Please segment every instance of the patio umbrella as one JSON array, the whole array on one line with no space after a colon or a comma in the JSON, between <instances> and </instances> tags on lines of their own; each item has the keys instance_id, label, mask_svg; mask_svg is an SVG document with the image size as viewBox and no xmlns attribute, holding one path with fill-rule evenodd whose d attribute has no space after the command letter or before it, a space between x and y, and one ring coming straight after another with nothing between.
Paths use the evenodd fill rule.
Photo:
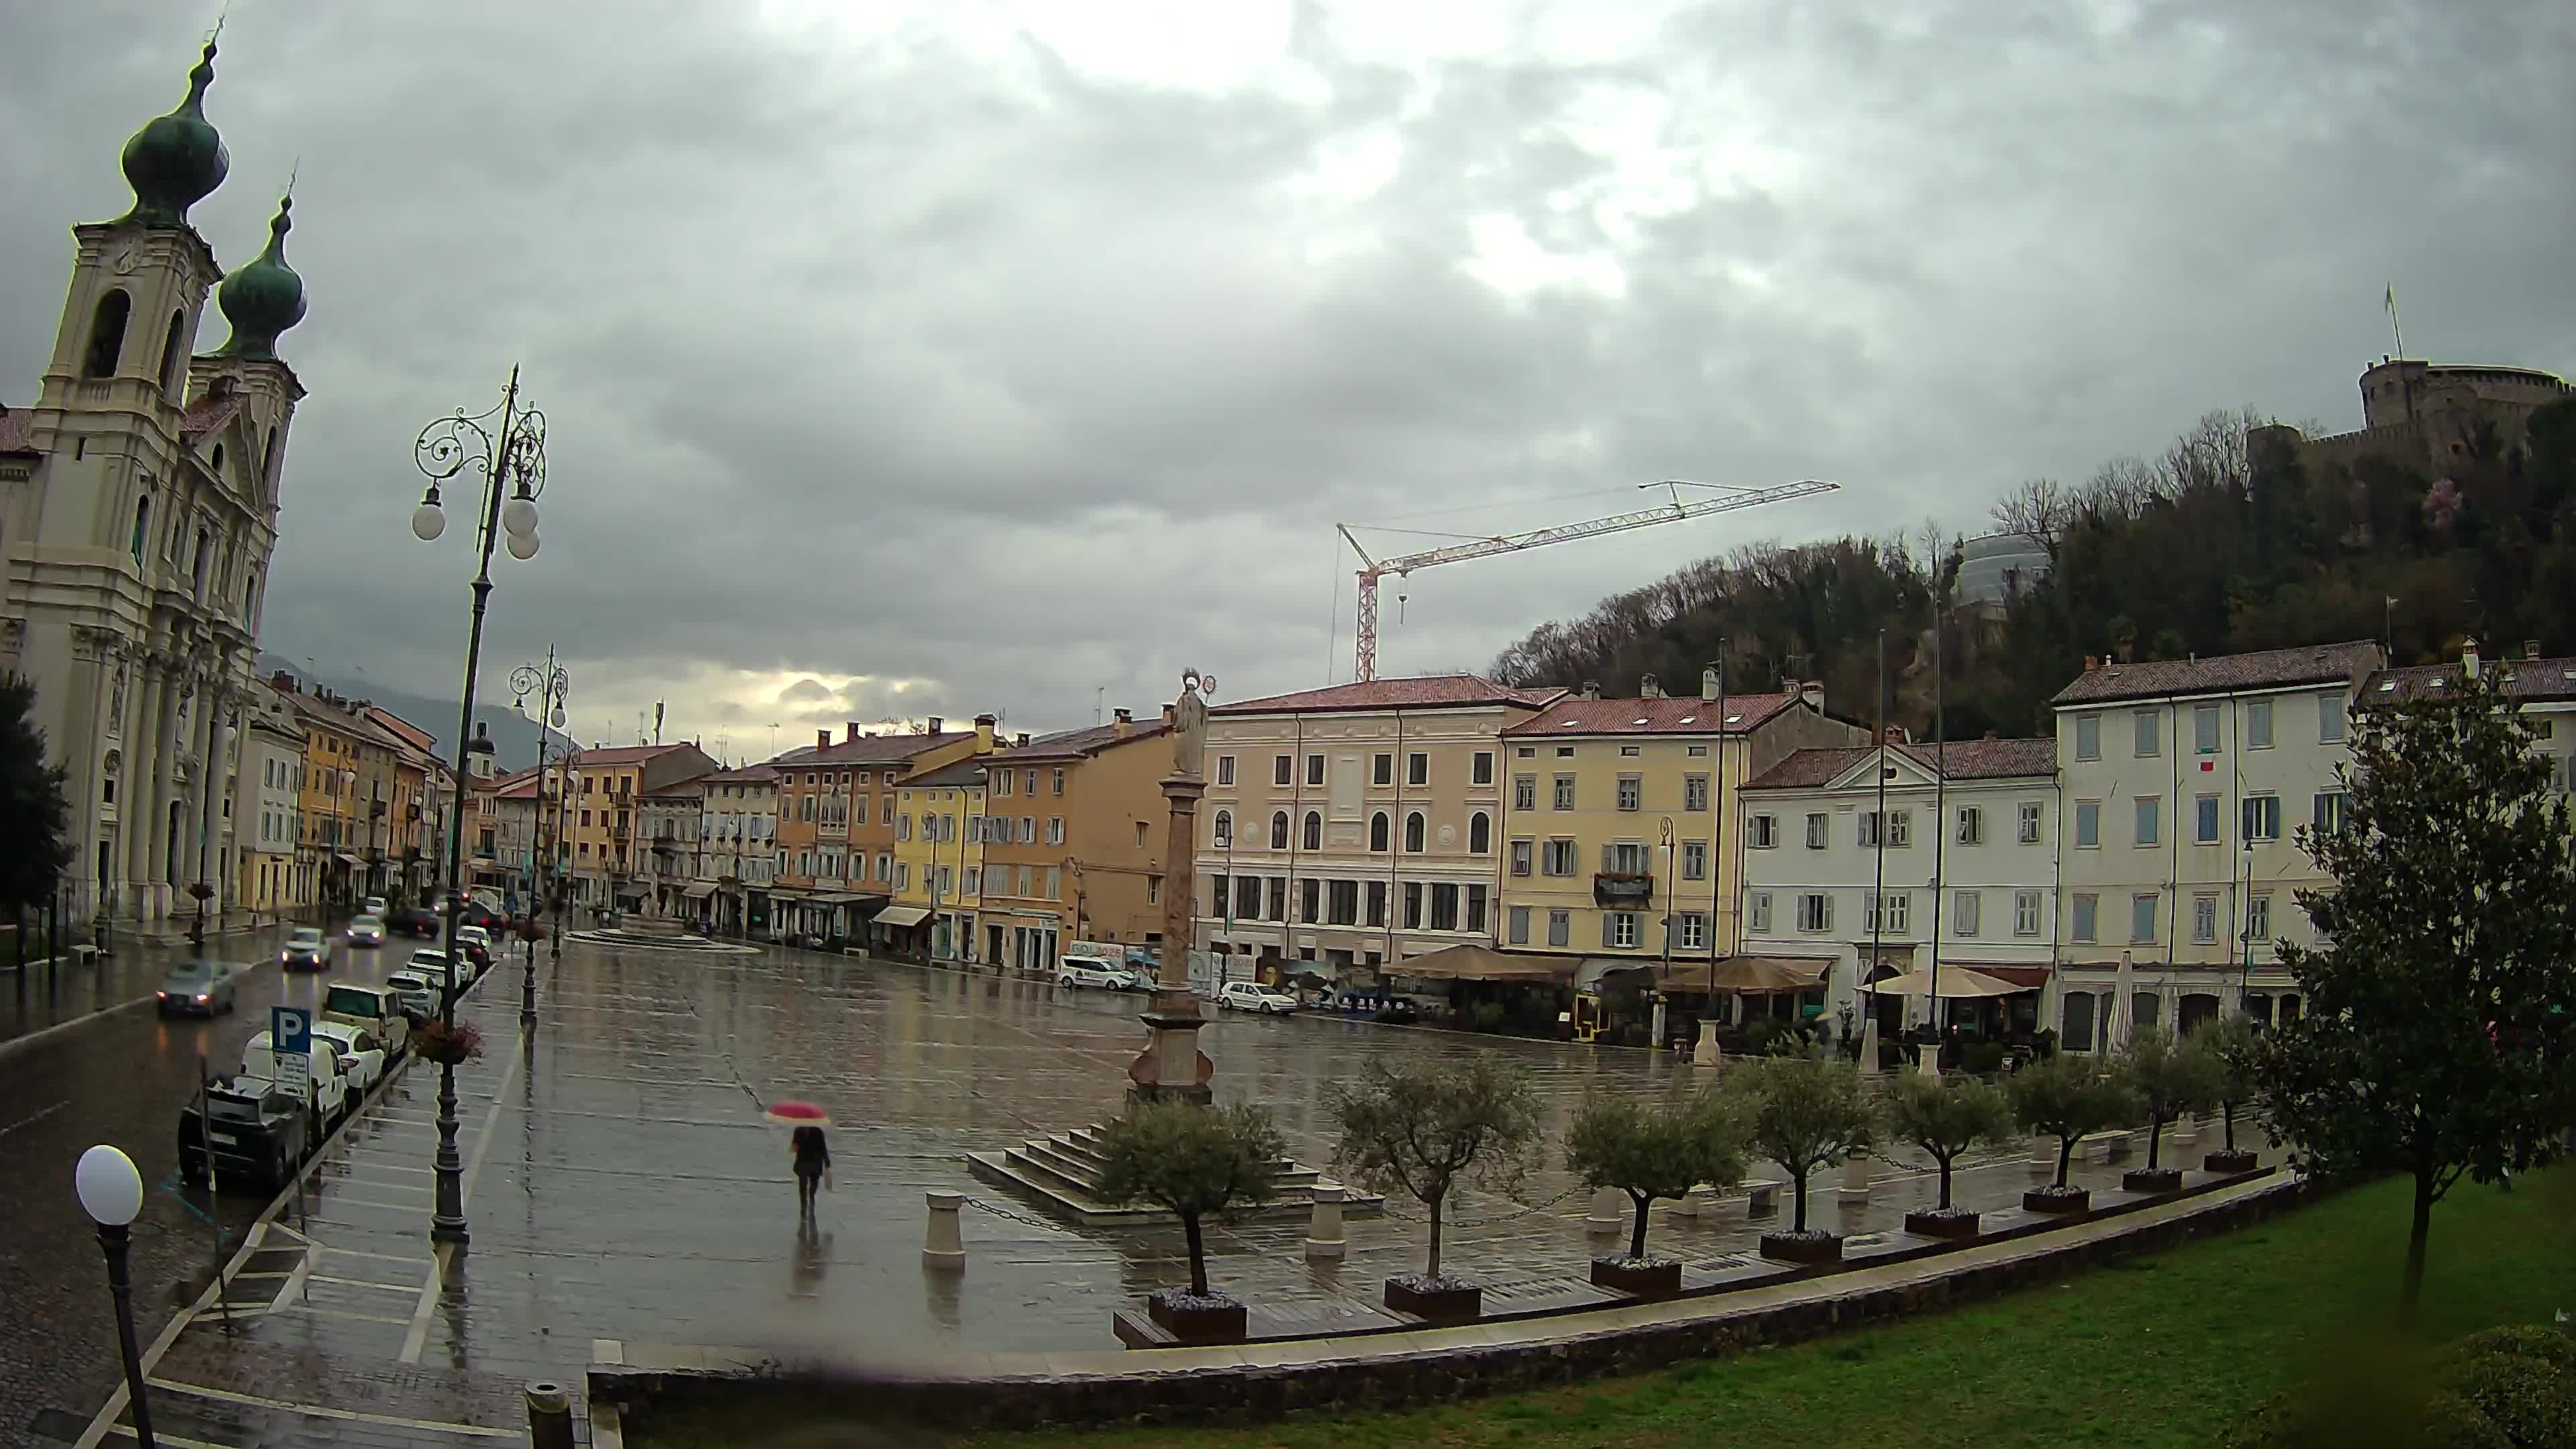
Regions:
<instances>
[{"instance_id":1,"label":"patio umbrella","mask_svg":"<svg viewBox=\"0 0 2576 1449\"><path fill-rule=\"evenodd\" d=\"M764 1120L780 1125L797 1126L830 1126L831 1122L828 1113L819 1105L806 1101L790 1099L771 1103L763 1111Z\"/></svg>"},{"instance_id":2,"label":"patio umbrella","mask_svg":"<svg viewBox=\"0 0 2576 1449\"><path fill-rule=\"evenodd\" d=\"M2132 1045L2135 1033L2133 964L2131 953L2124 951L2121 956L2115 977L2115 995L2109 1025L2109 1045L2112 1050L2124 1052Z\"/></svg>"}]
</instances>

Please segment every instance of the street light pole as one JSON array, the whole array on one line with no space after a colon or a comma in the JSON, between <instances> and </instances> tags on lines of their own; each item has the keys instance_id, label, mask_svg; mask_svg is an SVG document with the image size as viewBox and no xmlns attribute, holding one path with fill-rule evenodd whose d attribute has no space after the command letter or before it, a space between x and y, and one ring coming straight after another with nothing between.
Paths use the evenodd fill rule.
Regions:
<instances>
[{"instance_id":1,"label":"street light pole","mask_svg":"<svg viewBox=\"0 0 2576 1449\"><path fill-rule=\"evenodd\" d=\"M530 886L532 892L545 890L552 863L545 874L538 873L535 851L545 843L544 819L548 796L546 763L549 723L559 729L566 720L563 701L568 688L568 673L558 665L552 646L543 667L525 664L512 671L511 684L518 707L525 714L528 697L535 695L539 704L533 714L537 724L539 750L536 760L536 788L532 800ZM534 972L534 940L525 940L521 1011L523 1040L531 1039L536 1019ZM528 920L535 921L533 905Z\"/></svg>"},{"instance_id":2,"label":"street light pole","mask_svg":"<svg viewBox=\"0 0 2576 1449\"><path fill-rule=\"evenodd\" d=\"M135 1437L142 1449L152 1449L156 1442L151 1428L144 1372L133 1323L128 1262L131 1222L139 1214L143 1187L137 1167L121 1150L101 1144L86 1150L75 1167L76 1194L85 1212L92 1218L106 1262Z\"/></svg>"},{"instance_id":3,"label":"street light pole","mask_svg":"<svg viewBox=\"0 0 2576 1449\"><path fill-rule=\"evenodd\" d=\"M431 480L412 518L413 534L424 542L434 541L445 528L438 484L470 468L483 474L484 489L477 528L478 571L471 584L471 619L461 695L455 771L460 780L467 776L483 625L492 584L490 571L493 548L506 531L510 555L525 561L538 551L536 498L543 488L545 425L543 413L517 404L519 371L514 365L500 407L472 417L460 412L427 425L415 440L415 464ZM441 1062L432 1241L464 1246L469 1236L462 1201L464 1168L457 1142L458 1125L453 1059ZM461 789L453 808L446 864L442 1022L452 1036L458 994L457 939L463 901L462 874L463 796ZM498 439L483 424L498 414ZM517 491L504 506L504 490L515 481Z\"/></svg>"}]
</instances>

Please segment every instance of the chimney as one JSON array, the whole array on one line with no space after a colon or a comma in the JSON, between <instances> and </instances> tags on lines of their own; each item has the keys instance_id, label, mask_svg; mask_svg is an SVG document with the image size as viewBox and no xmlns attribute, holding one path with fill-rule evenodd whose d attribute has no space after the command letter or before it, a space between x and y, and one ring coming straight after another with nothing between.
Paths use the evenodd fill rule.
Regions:
<instances>
[{"instance_id":1,"label":"chimney","mask_svg":"<svg viewBox=\"0 0 2576 1449\"><path fill-rule=\"evenodd\" d=\"M2536 639L2526 639L2523 646L2524 658L2531 661L2536 661L2542 658L2540 642Z\"/></svg>"},{"instance_id":2,"label":"chimney","mask_svg":"<svg viewBox=\"0 0 2576 1449\"><path fill-rule=\"evenodd\" d=\"M1161 722L1164 728L1168 730L1176 724L1176 706L1172 704L1164 704L1161 709Z\"/></svg>"},{"instance_id":3,"label":"chimney","mask_svg":"<svg viewBox=\"0 0 2576 1449\"><path fill-rule=\"evenodd\" d=\"M2461 660L2464 679L2473 681L2480 675L2480 661L2477 642L2473 637L2466 637L2463 642Z\"/></svg>"},{"instance_id":4,"label":"chimney","mask_svg":"<svg viewBox=\"0 0 2576 1449\"><path fill-rule=\"evenodd\" d=\"M1825 708L1825 689L1820 681L1804 681L1799 684L1797 693L1800 700L1806 705L1822 713Z\"/></svg>"},{"instance_id":5,"label":"chimney","mask_svg":"<svg viewBox=\"0 0 2576 1449\"><path fill-rule=\"evenodd\" d=\"M1720 692L1720 673L1715 667L1704 668L1701 675L1700 697L1704 701L1713 702L1718 699Z\"/></svg>"},{"instance_id":6,"label":"chimney","mask_svg":"<svg viewBox=\"0 0 2576 1449\"><path fill-rule=\"evenodd\" d=\"M1899 745L1907 743L1906 731L1902 725L1890 724L1885 729L1884 743L1891 745Z\"/></svg>"},{"instance_id":7,"label":"chimney","mask_svg":"<svg viewBox=\"0 0 2576 1449\"><path fill-rule=\"evenodd\" d=\"M1113 732L1115 738L1123 738L1127 736L1132 726L1132 711L1124 707L1114 709L1113 720Z\"/></svg>"},{"instance_id":8,"label":"chimney","mask_svg":"<svg viewBox=\"0 0 2576 1449\"><path fill-rule=\"evenodd\" d=\"M861 724L857 720L845 721L846 739L853 742L861 736Z\"/></svg>"},{"instance_id":9,"label":"chimney","mask_svg":"<svg viewBox=\"0 0 2576 1449\"><path fill-rule=\"evenodd\" d=\"M1018 748L1026 748L1030 743L1031 736L1026 732L1020 732L1015 736L1014 745Z\"/></svg>"},{"instance_id":10,"label":"chimney","mask_svg":"<svg viewBox=\"0 0 2576 1449\"><path fill-rule=\"evenodd\" d=\"M997 721L996 715L988 713L976 715L974 724L978 753L988 752L994 744Z\"/></svg>"},{"instance_id":11,"label":"chimney","mask_svg":"<svg viewBox=\"0 0 2576 1449\"><path fill-rule=\"evenodd\" d=\"M941 716L928 716L926 722L926 733L935 736L941 733L944 722Z\"/></svg>"},{"instance_id":12,"label":"chimney","mask_svg":"<svg viewBox=\"0 0 2576 1449\"><path fill-rule=\"evenodd\" d=\"M1991 741L1999 739L1999 732L1993 729L1989 729L1984 732L1982 738Z\"/></svg>"},{"instance_id":13,"label":"chimney","mask_svg":"<svg viewBox=\"0 0 2576 1449\"><path fill-rule=\"evenodd\" d=\"M1641 674L1639 689L1640 699L1654 699L1666 697L1662 687L1658 676L1652 673Z\"/></svg>"},{"instance_id":14,"label":"chimney","mask_svg":"<svg viewBox=\"0 0 2576 1449\"><path fill-rule=\"evenodd\" d=\"M833 743L828 729L819 729L817 733L817 749L827 748Z\"/></svg>"},{"instance_id":15,"label":"chimney","mask_svg":"<svg viewBox=\"0 0 2576 1449\"><path fill-rule=\"evenodd\" d=\"M1601 687L1598 681L1587 681L1583 684L1580 694L1582 699L1594 701L1599 700Z\"/></svg>"},{"instance_id":16,"label":"chimney","mask_svg":"<svg viewBox=\"0 0 2576 1449\"><path fill-rule=\"evenodd\" d=\"M2097 673L2101 670L2102 661L2100 656L2088 653L2084 658L2084 672L2089 675Z\"/></svg>"}]
</instances>

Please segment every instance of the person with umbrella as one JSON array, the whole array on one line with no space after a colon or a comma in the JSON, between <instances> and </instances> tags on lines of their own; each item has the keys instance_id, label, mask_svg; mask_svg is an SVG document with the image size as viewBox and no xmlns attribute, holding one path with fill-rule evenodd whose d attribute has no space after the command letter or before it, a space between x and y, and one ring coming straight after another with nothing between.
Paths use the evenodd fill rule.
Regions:
<instances>
[{"instance_id":1,"label":"person with umbrella","mask_svg":"<svg viewBox=\"0 0 2576 1449\"><path fill-rule=\"evenodd\" d=\"M791 1141L792 1169L798 1183L800 1218L812 1218L816 1191L829 1183L830 1156L824 1128L829 1125L828 1115L815 1104L799 1101L785 1101L772 1104L763 1114L771 1121L793 1126Z\"/></svg>"}]
</instances>

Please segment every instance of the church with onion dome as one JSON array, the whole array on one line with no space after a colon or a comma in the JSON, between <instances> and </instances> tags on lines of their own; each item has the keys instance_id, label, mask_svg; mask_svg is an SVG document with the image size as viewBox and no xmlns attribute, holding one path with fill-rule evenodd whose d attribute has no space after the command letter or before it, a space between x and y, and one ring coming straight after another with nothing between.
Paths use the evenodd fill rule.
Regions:
<instances>
[{"instance_id":1,"label":"church with onion dome","mask_svg":"<svg viewBox=\"0 0 2576 1449\"><path fill-rule=\"evenodd\" d=\"M36 686L35 720L65 773L75 854L61 884L64 921L148 922L195 910L191 886L207 882L217 905L240 900L232 810L244 708L252 701L263 594L277 535L284 457L302 386L278 345L305 313L304 285L285 259L291 204L282 198L258 255L227 275L187 214L225 180L230 159L207 110L217 48L209 41L177 108L146 123L123 147L122 169L135 201L122 217L74 226L70 283L55 342L31 405L0 397L0 672L23 674ZM199 350L210 299L230 332L220 346Z\"/></svg>"}]
</instances>

